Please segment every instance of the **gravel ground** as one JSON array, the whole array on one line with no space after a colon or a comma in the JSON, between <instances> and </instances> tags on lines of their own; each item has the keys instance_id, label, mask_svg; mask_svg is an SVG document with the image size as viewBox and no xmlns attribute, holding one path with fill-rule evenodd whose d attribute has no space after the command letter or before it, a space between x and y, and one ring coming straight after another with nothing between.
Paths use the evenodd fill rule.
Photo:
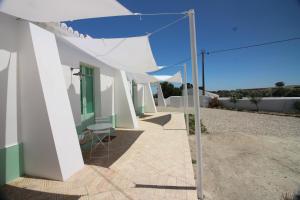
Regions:
<instances>
[{"instance_id":1,"label":"gravel ground","mask_svg":"<svg viewBox=\"0 0 300 200\"><path fill-rule=\"evenodd\" d=\"M209 134L203 134L204 187L205 193L208 199L217 199L239 200L243 199L260 200L280 200L282 194L287 192L291 193L300 189L300 118L243 112L214 109L202 109L201 115L204 125L207 127ZM192 159L195 159L195 136L189 136L192 154Z\"/></svg>"}]
</instances>

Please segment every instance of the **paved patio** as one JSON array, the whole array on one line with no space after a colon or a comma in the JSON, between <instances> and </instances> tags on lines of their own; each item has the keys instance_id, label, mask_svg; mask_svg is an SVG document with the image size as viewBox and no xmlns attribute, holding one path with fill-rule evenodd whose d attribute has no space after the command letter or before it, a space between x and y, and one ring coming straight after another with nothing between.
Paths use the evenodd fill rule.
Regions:
<instances>
[{"instance_id":1,"label":"paved patio","mask_svg":"<svg viewBox=\"0 0 300 200\"><path fill-rule=\"evenodd\" d=\"M148 114L139 120L140 130L131 130L119 129L115 132L117 137L113 139L110 145L110 156L108 160L106 148L100 145L95 151L91 159L87 161L85 167L65 182L54 181L28 177L23 177L19 178L2 188L2 192L6 195L8 199L66 199L70 200L81 199L111 199L113 200L126 199L134 200L139 199L173 199L196 199L196 194L194 177L187 134L185 128L184 117L182 113L158 113L154 114Z\"/></svg>"}]
</instances>

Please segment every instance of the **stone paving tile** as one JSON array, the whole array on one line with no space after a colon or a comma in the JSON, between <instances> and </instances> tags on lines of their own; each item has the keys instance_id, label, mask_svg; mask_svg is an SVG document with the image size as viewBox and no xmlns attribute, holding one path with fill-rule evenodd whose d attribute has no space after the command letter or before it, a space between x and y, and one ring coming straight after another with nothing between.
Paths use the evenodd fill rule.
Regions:
<instances>
[{"instance_id":1,"label":"stone paving tile","mask_svg":"<svg viewBox=\"0 0 300 200\"><path fill-rule=\"evenodd\" d=\"M105 146L99 145L97 149L94 151L91 159L87 161L85 167L66 181L62 182L28 177L21 177L13 181L2 188L5 194L11 199L77 199L102 200L106 199L111 200L152 200L167 199L174 200L197 199L196 194L194 177L188 141L183 114L179 113L157 113L146 115L149 116L139 120L140 130L133 130L117 129L116 133L117 137L110 142L110 155L108 160L107 153L107 142Z\"/></svg>"}]
</instances>

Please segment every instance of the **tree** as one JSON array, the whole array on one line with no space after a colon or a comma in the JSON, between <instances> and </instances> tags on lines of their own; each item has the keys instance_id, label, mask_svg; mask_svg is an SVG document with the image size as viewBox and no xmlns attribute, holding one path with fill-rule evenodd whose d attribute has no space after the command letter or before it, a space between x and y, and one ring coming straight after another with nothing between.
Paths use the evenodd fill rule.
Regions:
<instances>
[{"instance_id":1,"label":"tree","mask_svg":"<svg viewBox=\"0 0 300 200\"><path fill-rule=\"evenodd\" d=\"M254 91L252 94L251 92L250 98L250 102L254 104L255 104L257 112L258 110L259 112L259 106L258 105L260 102L262 98L256 93Z\"/></svg>"},{"instance_id":2,"label":"tree","mask_svg":"<svg viewBox=\"0 0 300 200\"><path fill-rule=\"evenodd\" d=\"M231 101L234 105L234 106L236 110L236 105L239 99L242 99L242 95L238 93L233 93L230 98L230 103Z\"/></svg>"},{"instance_id":3,"label":"tree","mask_svg":"<svg viewBox=\"0 0 300 200\"><path fill-rule=\"evenodd\" d=\"M164 96L164 98L168 98L170 96L181 96L182 94L182 90L179 88L178 87L174 87L174 85L172 83L164 82L160 84L162 85L161 86Z\"/></svg>"},{"instance_id":4,"label":"tree","mask_svg":"<svg viewBox=\"0 0 300 200\"><path fill-rule=\"evenodd\" d=\"M275 83L276 89L273 91L272 96L277 97L281 97L286 96L286 95L288 92L286 89L285 87L284 89L285 83L282 81L278 82Z\"/></svg>"},{"instance_id":5,"label":"tree","mask_svg":"<svg viewBox=\"0 0 300 200\"><path fill-rule=\"evenodd\" d=\"M275 85L277 87L284 87L285 85L286 84L282 81L278 81L280 82L276 82Z\"/></svg>"}]
</instances>

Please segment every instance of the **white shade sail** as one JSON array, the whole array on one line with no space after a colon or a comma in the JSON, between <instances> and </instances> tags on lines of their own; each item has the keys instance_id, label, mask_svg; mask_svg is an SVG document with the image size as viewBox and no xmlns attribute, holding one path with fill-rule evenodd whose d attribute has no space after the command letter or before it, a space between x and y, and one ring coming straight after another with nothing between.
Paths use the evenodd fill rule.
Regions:
<instances>
[{"instance_id":1,"label":"white shade sail","mask_svg":"<svg viewBox=\"0 0 300 200\"><path fill-rule=\"evenodd\" d=\"M178 72L172 76L168 75L154 75L152 76L158 80L158 81L162 82L166 81L167 82L178 83L182 83L182 77L180 72Z\"/></svg>"},{"instance_id":2,"label":"white shade sail","mask_svg":"<svg viewBox=\"0 0 300 200\"><path fill-rule=\"evenodd\" d=\"M118 1L114 0L0 0L0 12L1 12L20 18L31 21L38 22L57 22L90 18L105 17L111 16L130 15L134 14L120 4Z\"/></svg>"},{"instance_id":3,"label":"white shade sail","mask_svg":"<svg viewBox=\"0 0 300 200\"><path fill-rule=\"evenodd\" d=\"M62 39L81 50L102 62L112 67L134 73L143 73L158 70L150 45L148 36L133 37L125 38L101 39L70 37L63 36Z\"/></svg>"},{"instance_id":4,"label":"white shade sail","mask_svg":"<svg viewBox=\"0 0 300 200\"><path fill-rule=\"evenodd\" d=\"M158 82L158 80L154 77L145 73L138 74L136 73L127 73L127 76L130 81L134 80L137 83L143 84L152 83Z\"/></svg>"}]
</instances>

